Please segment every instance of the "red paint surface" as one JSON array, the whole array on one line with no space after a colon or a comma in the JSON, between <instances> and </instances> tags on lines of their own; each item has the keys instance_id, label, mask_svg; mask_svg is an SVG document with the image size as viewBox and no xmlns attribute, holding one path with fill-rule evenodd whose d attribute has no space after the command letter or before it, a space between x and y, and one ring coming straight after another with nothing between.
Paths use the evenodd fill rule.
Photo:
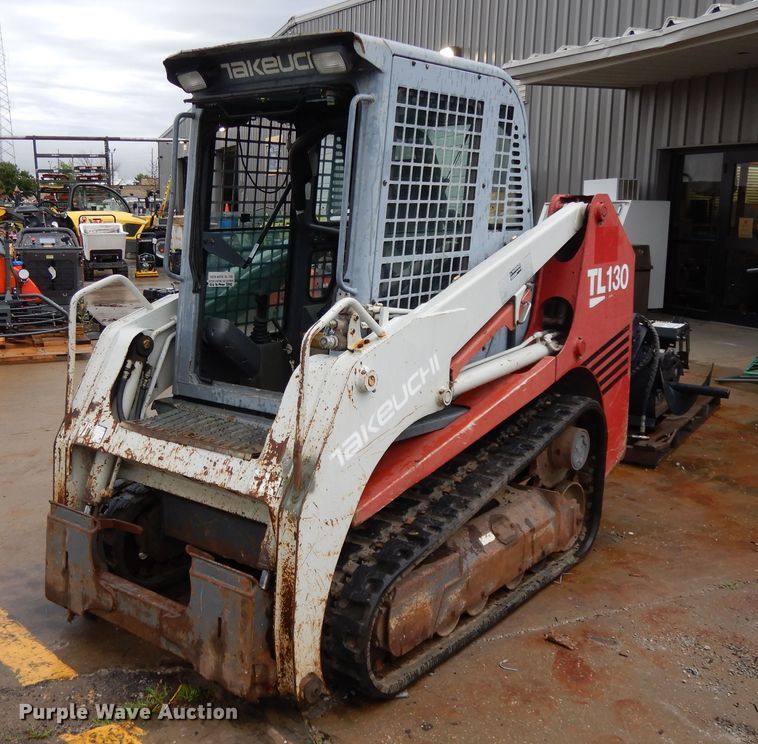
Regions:
<instances>
[{"instance_id":1,"label":"red paint surface","mask_svg":"<svg viewBox=\"0 0 758 744\"><path fill-rule=\"evenodd\" d=\"M352 524L362 523L406 490L433 472L547 390L556 382L575 369L583 367L595 382L593 386L605 413L607 433L606 473L620 461L625 449L629 387L630 326L632 314L634 255L608 196L598 195L592 197L552 197L550 213L565 203L576 200L589 202L586 228L582 244L568 261L552 258L537 275L534 303L528 334L542 329L542 314L545 301L555 297L563 298L573 309L573 319L563 348L558 355L541 360L529 368L484 385L457 398L456 403L471 409L444 429L394 444L388 449L372 475L357 508ZM590 309L590 282L588 271L625 263L629 268L629 283L624 290L608 291L600 303ZM611 361L611 370L619 369L620 377L612 376L613 385L600 392ZM607 348L613 352L610 362L604 362L607 352L602 349L614 336L619 338Z\"/></svg>"}]
</instances>

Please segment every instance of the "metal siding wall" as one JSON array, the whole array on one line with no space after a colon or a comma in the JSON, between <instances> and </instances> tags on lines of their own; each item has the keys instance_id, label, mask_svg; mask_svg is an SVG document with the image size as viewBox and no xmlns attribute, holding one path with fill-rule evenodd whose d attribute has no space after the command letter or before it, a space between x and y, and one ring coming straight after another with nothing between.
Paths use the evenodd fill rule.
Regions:
<instances>
[{"instance_id":1,"label":"metal siding wall","mask_svg":"<svg viewBox=\"0 0 758 744\"><path fill-rule=\"evenodd\" d=\"M742 97L744 103L744 107L741 111L740 141L758 143L758 97L755 96L758 89L758 69L752 69L745 72L744 93Z\"/></svg>"},{"instance_id":2,"label":"metal siding wall","mask_svg":"<svg viewBox=\"0 0 758 744\"><path fill-rule=\"evenodd\" d=\"M643 199L654 197L659 173L658 149L724 143L758 143L758 97L747 93L758 89L758 70L749 70L626 91L532 86L527 93L533 191L536 208L554 192L580 192L584 179L609 177L638 178ZM552 52L563 44L584 44L596 36L620 36L629 26L658 28L668 16L696 17L706 11L712 0L500 0L373 0L301 23L294 33L347 29L435 49L454 44L462 46L466 57L498 65L536 53Z\"/></svg>"},{"instance_id":3,"label":"metal siding wall","mask_svg":"<svg viewBox=\"0 0 758 744\"><path fill-rule=\"evenodd\" d=\"M643 87L640 91L629 94L639 96L641 113L637 147L638 158L634 175L641 180L641 198L654 198L659 174L659 151L663 149L717 145L758 144L758 101L747 93L758 86L758 69L750 69Z\"/></svg>"}]
</instances>

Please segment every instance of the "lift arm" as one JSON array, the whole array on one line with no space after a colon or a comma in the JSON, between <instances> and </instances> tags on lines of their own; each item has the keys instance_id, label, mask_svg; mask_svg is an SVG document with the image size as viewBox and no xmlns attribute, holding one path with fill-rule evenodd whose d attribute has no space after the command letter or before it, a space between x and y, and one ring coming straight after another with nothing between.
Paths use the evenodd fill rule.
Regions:
<instances>
[{"instance_id":1,"label":"lift arm","mask_svg":"<svg viewBox=\"0 0 758 744\"><path fill-rule=\"evenodd\" d=\"M422 417L440 410L459 392L523 367L556 350L551 339L541 333L522 348L464 368L456 380L450 380L450 362L463 345L519 291L582 227L587 204L571 203L502 248L419 308L388 320L381 334L374 332L340 355L313 354L304 346L302 363L290 380L261 459L268 467L259 469L259 490L279 490L275 640L280 690L306 700L321 683L320 642L323 618L336 563L360 496L382 455L403 430Z\"/></svg>"}]
</instances>

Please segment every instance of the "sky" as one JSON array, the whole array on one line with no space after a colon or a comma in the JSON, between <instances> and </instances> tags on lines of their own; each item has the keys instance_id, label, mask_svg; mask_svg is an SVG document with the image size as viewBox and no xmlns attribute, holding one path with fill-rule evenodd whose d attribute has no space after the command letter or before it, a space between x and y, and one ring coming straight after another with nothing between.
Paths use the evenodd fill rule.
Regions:
<instances>
[{"instance_id":1,"label":"sky","mask_svg":"<svg viewBox=\"0 0 758 744\"><path fill-rule=\"evenodd\" d=\"M162 60L181 50L270 36L291 17L327 6L334 0L227 0L223 3L206 0L88 0L28 0L20 2L3 1L0 16L14 135L78 135L140 137L157 137L170 126L176 113L186 108L183 100L187 94L167 82ZM137 173L149 173L154 144L114 143L117 180L130 183ZM40 143L39 151L53 153L103 152L100 143ZM34 167L31 143L15 142L16 164L32 173Z\"/></svg>"}]
</instances>

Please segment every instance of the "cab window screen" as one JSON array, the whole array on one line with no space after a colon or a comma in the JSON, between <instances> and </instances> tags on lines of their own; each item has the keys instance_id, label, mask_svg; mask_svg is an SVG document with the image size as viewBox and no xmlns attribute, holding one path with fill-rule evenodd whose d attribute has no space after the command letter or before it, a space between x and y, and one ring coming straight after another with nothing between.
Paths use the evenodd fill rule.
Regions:
<instances>
[{"instance_id":1,"label":"cab window screen","mask_svg":"<svg viewBox=\"0 0 758 744\"><path fill-rule=\"evenodd\" d=\"M260 296L266 295L269 321L281 323L284 316L285 291L290 231L289 219L290 211L288 197L281 205L271 226L248 266L238 266L228 258L238 256L238 265L246 260L288 186L288 148L294 138L294 127L287 123L276 122L262 117L252 117L245 125L219 130L216 140L208 222L204 234L204 241L214 241L219 248L206 256L205 316L229 319L246 334L250 333Z\"/></svg>"}]
</instances>

